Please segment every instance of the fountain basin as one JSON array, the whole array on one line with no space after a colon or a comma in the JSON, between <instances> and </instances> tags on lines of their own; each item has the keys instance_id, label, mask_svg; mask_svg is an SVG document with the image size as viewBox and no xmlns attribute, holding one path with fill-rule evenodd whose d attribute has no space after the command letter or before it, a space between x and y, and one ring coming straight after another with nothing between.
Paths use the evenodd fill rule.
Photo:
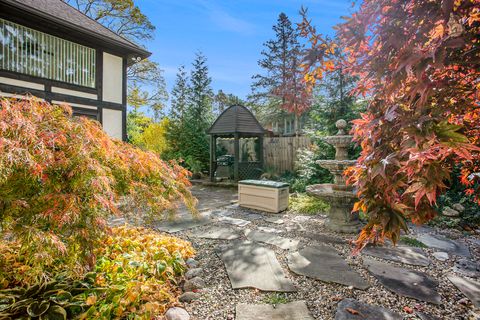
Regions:
<instances>
[{"instance_id":1,"label":"fountain basin","mask_svg":"<svg viewBox=\"0 0 480 320\"><path fill-rule=\"evenodd\" d=\"M323 137L322 140L327 143L334 146L344 147L348 147L352 141L353 137L354 136L348 135L334 135L336 136L331 136Z\"/></svg>"},{"instance_id":2,"label":"fountain basin","mask_svg":"<svg viewBox=\"0 0 480 320\"><path fill-rule=\"evenodd\" d=\"M341 170L342 172L349 167L355 165L356 161L357 160L317 160L316 163L322 167L328 170Z\"/></svg>"},{"instance_id":3,"label":"fountain basin","mask_svg":"<svg viewBox=\"0 0 480 320\"><path fill-rule=\"evenodd\" d=\"M306 189L307 194L311 196L316 197L330 204L330 209L328 213L328 217L324 225L329 229L333 231L345 233L357 233L362 227L361 223L358 218L358 213L352 213L351 209L356 200L356 196L353 191L345 190L337 190L338 185L332 184L319 184L308 186Z\"/></svg>"}]
</instances>

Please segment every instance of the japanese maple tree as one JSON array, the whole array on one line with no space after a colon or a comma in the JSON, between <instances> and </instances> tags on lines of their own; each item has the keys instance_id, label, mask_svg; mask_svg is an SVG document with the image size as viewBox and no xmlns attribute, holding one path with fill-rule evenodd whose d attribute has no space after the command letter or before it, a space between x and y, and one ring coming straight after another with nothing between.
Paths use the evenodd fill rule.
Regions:
<instances>
[{"instance_id":1,"label":"japanese maple tree","mask_svg":"<svg viewBox=\"0 0 480 320\"><path fill-rule=\"evenodd\" d=\"M76 267L95 264L93 250L100 236L108 231L107 218L123 215L129 212L141 213L143 218L161 218L173 213L178 203L182 201L194 212L195 200L189 190L189 172L175 163L163 162L156 153L143 151L127 143L109 138L98 122L82 117L72 117L72 109L67 106L56 106L34 99L19 100L2 98L0 102L0 237L21 241L24 260L40 266L55 264L57 258L62 257ZM118 202L124 202L123 210L119 210Z\"/></svg>"},{"instance_id":2,"label":"japanese maple tree","mask_svg":"<svg viewBox=\"0 0 480 320\"><path fill-rule=\"evenodd\" d=\"M369 242L381 241L386 237L396 242L399 238L401 229L407 231L406 220L421 224L430 220L436 215L434 207L438 195L442 194L447 188L453 166L460 165L462 169L461 181L468 187L467 193L479 201L480 157L480 0L409 0L405 1L391 0L365 0L359 6L358 10L337 27L340 46L346 52L346 58L340 62L345 71L360 78L352 94L367 96L370 101L367 111L360 119L354 121L353 133L354 139L363 149L357 165L347 170L348 180L357 186L359 200L353 210L361 210L367 214L369 221L356 241L359 249ZM305 65L306 79L313 84L331 65L331 44L317 33L304 12L304 20L299 26L304 36L309 37L312 46Z\"/></svg>"}]
</instances>

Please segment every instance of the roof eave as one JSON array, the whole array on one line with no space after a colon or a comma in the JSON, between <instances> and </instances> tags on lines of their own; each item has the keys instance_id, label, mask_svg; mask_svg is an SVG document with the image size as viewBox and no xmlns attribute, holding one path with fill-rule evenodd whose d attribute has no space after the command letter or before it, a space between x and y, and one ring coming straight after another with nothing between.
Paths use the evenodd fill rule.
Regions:
<instances>
[{"instance_id":1,"label":"roof eave","mask_svg":"<svg viewBox=\"0 0 480 320\"><path fill-rule=\"evenodd\" d=\"M72 24L65 20L45 13L36 11L32 11L30 7L26 6L19 2L13 1L8 1L9 4L15 7L22 9L35 16L52 21L58 24L73 30L81 33L87 35L94 37L99 42L105 42L118 48L126 51L126 55L137 56L142 60L149 57L152 53L140 47L133 44L132 45L128 45L106 36L97 33L82 27Z\"/></svg>"}]
</instances>

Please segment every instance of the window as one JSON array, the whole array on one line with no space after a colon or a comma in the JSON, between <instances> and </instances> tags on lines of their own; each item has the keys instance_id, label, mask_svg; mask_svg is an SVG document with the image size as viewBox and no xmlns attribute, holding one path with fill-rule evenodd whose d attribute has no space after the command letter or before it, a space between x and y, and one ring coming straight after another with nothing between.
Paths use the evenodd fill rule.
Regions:
<instances>
[{"instance_id":1,"label":"window","mask_svg":"<svg viewBox=\"0 0 480 320\"><path fill-rule=\"evenodd\" d=\"M0 69L63 82L88 87L95 87L96 59L95 49L90 48L53 36L16 24L0 18Z\"/></svg>"}]
</instances>

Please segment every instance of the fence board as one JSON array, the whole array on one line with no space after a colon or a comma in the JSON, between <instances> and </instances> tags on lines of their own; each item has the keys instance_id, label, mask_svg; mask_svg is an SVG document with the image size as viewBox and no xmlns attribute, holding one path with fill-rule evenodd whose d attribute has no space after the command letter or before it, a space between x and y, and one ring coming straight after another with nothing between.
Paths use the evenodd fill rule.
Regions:
<instances>
[{"instance_id":1,"label":"fence board","mask_svg":"<svg viewBox=\"0 0 480 320\"><path fill-rule=\"evenodd\" d=\"M311 142L310 138L306 136L302 136L298 137L268 137L264 139L264 153L265 167L273 168L278 173L282 173L286 171L293 171L295 166L297 150L310 146Z\"/></svg>"}]
</instances>

